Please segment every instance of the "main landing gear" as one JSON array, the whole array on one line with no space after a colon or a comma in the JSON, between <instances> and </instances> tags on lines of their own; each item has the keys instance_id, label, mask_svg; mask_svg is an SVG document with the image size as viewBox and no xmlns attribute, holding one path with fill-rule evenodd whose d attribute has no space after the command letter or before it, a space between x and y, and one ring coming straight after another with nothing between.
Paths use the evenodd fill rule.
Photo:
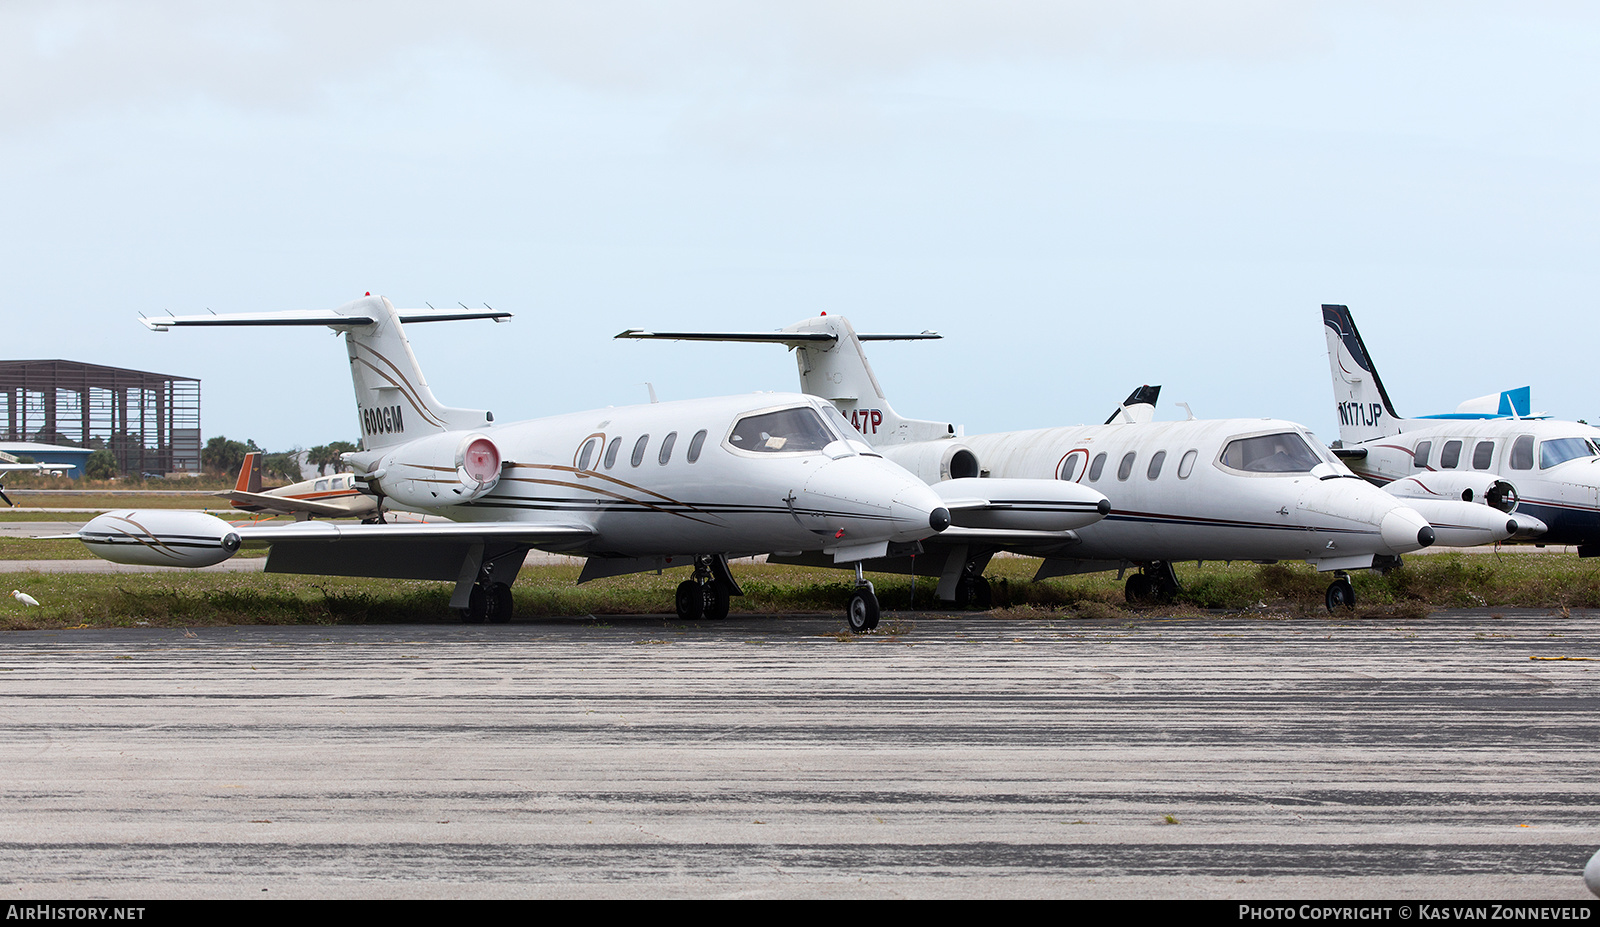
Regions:
<instances>
[{"instance_id":1,"label":"main landing gear","mask_svg":"<svg viewBox=\"0 0 1600 927\"><path fill-rule=\"evenodd\" d=\"M846 616L851 631L858 634L870 632L879 625L880 609L873 585L864 578L862 566L859 560L856 564L856 587L849 600Z\"/></svg>"},{"instance_id":2,"label":"main landing gear","mask_svg":"<svg viewBox=\"0 0 1600 927\"><path fill-rule=\"evenodd\" d=\"M1334 580L1327 589L1325 596L1325 604L1329 612L1337 612L1341 610L1353 608L1355 601L1355 595L1348 574L1343 571L1336 571Z\"/></svg>"},{"instance_id":3,"label":"main landing gear","mask_svg":"<svg viewBox=\"0 0 1600 927\"><path fill-rule=\"evenodd\" d=\"M697 621L702 619L719 620L726 618L729 612L731 596L742 594L728 571L725 556L697 556L692 577L679 584L676 590L675 602L677 618L684 621Z\"/></svg>"},{"instance_id":4,"label":"main landing gear","mask_svg":"<svg viewBox=\"0 0 1600 927\"><path fill-rule=\"evenodd\" d=\"M468 606L459 612L462 623L475 624L487 623L500 624L510 623L514 607L510 585L498 582L479 582L472 586Z\"/></svg>"},{"instance_id":5,"label":"main landing gear","mask_svg":"<svg viewBox=\"0 0 1600 927\"><path fill-rule=\"evenodd\" d=\"M1173 568L1170 562L1156 561L1143 566L1140 572L1128 578L1125 587L1125 599L1129 605L1154 605L1171 603L1179 590L1179 585Z\"/></svg>"}]
</instances>

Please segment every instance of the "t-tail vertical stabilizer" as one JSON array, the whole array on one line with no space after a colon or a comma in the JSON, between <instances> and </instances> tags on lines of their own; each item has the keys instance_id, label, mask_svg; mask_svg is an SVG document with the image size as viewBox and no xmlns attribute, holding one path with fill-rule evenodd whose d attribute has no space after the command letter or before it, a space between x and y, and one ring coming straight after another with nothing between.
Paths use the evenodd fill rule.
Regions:
<instances>
[{"instance_id":1,"label":"t-tail vertical stabilizer","mask_svg":"<svg viewBox=\"0 0 1600 927\"><path fill-rule=\"evenodd\" d=\"M1346 306L1323 304L1322 309L1341 440L1346 446L1401 432L1401 424Z\"/></svg>"},{"instance_id":2,"label":"t-tail vertical stabilizer","mask_svg":"<svg viewBox=\"0 0 1600 927\"><path fill-rule=\"evenodd\" d=\"M863 352L861 341L926 340L941 338L939 334L927 331L913 334L857 334L845 317L821 315L773 332L658 332L629 329L616 338L707 341L723 341L784 344L795 351L803 392L829 400L871 444L877 446L927 441L955 437L957 428L951 423L901 418L890 406Z\"/></svg>"},{"instance_id":3,"label":"t-tail vertical stabilizer","mask_svg":"<svg viewBox=\"0 0 1600 927\"><path fill-rule=\"evenodd\" d=\"M165 331L174 327L233 326L326 326L345 335L361 430L362 450L369 451L395 446L427 435L481 428L493 422L492 412L444 407L431 394L401 323L479 319L506 320L512 313L490 309L428 310L397 310L387 298L369 295L329 311L292 311L220 315L216 314L143 318L143 323L154 331Z\"/></svg>"},{"instance_id":4,"label":"t-tail vertical stabilizer","mask_svg":"<svg viewBox=\"0 0 1600 927\"><path fill-rule=\"evenodd\" d=\"M363 450L374 450L435 433L483 428L494 420L488 411L443 407L432 394L402 326L400 314L387 298L369 296L338 308L338 313L371 318L372 323L346 328L346 343L361 425Z\"/></svg>"}]
</instances>

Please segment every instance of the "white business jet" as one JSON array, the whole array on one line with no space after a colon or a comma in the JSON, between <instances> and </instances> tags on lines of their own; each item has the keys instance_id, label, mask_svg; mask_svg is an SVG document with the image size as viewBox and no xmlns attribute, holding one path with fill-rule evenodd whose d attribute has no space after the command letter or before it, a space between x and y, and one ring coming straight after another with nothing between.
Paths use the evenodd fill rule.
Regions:
<instances>
[{"instance_id":1,"label":"white business jet","mask_svg":"<svg viewBox=\"0 0 1600 927\"><path fill-rule=\"evenodd\" d=\"M262 487L262 454L250 451L241 467L234 489L217 495L228 498L234 508L253 513L272 515L292 515L299 520L317 517L377 520L379 512L379 498L358 490L354 474L344 473L322 476L267 490Z\"/></svg>"},{"instance_id":2,"label":"white business jet","mask_svg":"<svg viewBox=\"0 0 1600 927\"><path fill-rule=\"evenodd\" d=\"M841 565L854 564L952 528L952 511L974 518L1004 502L981 495L988 486L954 486L936 491L862 442L827 403L805 395L768 393L603 409L498 425L490 412L444 407L432 396L401 325L409 322L510 317L496 310L397 311L387 299L368 296L333 311L167 317L143 320L152 330L213 325L325 325L345 336L362 433L361 450L343 456L363 491L412 511L451 519L442 523L344 525L312 521L240 528L199 512L127 511L105 513L76 534L96 555L118 562L199 567L227 560L242 546L270 546L267 572L441 580L455 582L451 604L467 622L510 620L512 584L530 548L586 556L580 581L683 565L695 571L676 591L677 613L685 619L724 616L730 596L742 593L727 567L728 558L776 550L818 553ZM1103 517L1104 497L1064 493L1049 529L1059 533ZM869 631L878 621L878 599L859 571L847 613L852 630Z\"/></svg>"},{"instance_id":3,"label":"white business jet","mask_svg":"<svg viewBox=\"0 0 1600 927\"><path fill-rule=\"evenodd\" d=\"M1509 517L1517 525L1512 541L1577 545L1580 557L1600 556L1600 429L1581 423L1530 415L1526 388L1464 402L1455 413L1406 419L1397 415L1346 305L1322 305L1322 311L1340 427L1340 443L1332 450L1358 473L1418 508L1432 500L1465 500Z\"/></svg>"},{"instance_id":4,"label":"white business jet","mask_svg":"<svg viewBox=\"0 0 1600 927\"><path fill-rule=\"evenodd\" d=\"M1329 609L1354 604L1347 570L1396 567L1400 555L1432 544L1435 531L1417 511L1357 478L1298 424L1269 418L1153 422L1156 388L1137 389L1106 423L962 437L951 424L902 418L890 407L862 351L861 341L930 338L938 335L857 335L845 318L822 315L776 332L704 333L627 331L616 337L778 343L796 351L803 392L831 400L877 450L937 487L944 480L978 477L1025 479L1042 486L1064 482L1094 489L1110 498L1112 512L1101 522L1079 529L1069 538L1001 543L949 536L923 542L928 553L913 560L874 561L870 570L939 574L938 597L981 606L989 600L988 584L981 575L993 555L1002 550L1045 558L1034 579L1138 566L1125 587L1129 602L1168 601L1178 590L1173 561L1302 559L1335 576L1326 597ZM804 555L787 562L813 562Z\"/></svg>"}]
</instances>

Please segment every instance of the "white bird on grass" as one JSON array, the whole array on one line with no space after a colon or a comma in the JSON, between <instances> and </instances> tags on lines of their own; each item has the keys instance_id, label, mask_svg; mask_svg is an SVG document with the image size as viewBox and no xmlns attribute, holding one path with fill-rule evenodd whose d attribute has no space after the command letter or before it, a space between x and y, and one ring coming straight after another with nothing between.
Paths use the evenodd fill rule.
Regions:
<instances>
[{"instance_id":1,"label":"white bird on grass","mask_svg":"<svg viewBox=\"0 0 1600 927\"><path fill-rule=\"evenodd\" d=\"M18 590L12 590L11 595L16 599L25 605L38 607L40 603L36 599L29 595Z\"/></svg>"}]
</instances>

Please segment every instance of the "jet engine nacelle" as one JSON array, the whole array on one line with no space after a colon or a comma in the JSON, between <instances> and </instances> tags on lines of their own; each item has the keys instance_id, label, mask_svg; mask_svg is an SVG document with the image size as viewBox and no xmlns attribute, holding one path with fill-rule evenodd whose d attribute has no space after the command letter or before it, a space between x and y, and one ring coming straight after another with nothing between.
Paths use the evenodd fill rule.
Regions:
<instances>
[{"instance_id":1,"label":"jet engine nacelle","mask_svg":"<svg viewBox=\"0 0 1600 927\"><path fill-rule=\"evenodd\" d=\"M1526 517L1508 514L1488 505L1451 499L1423 498L1404 498L1403 503L1423 516L1434 529L1437 546L1450 547L1468 547L1498 543L1509 539L1523 530Z\"/></svg>"},{"instance_id":2,"label":"jet engine nacelle","mask_svg":"<svg viewBox=\"0 0 1600 927\"><path fill-rule=\"evenodd\" d=\"M77 536L91 552L102 559L119 563L193 568L213 565L231 557L240 548L240 538L227 522L202 512L151 510L123 510L101 514L83 526Z\"/></svg>"},{"instance_id":3,"label":"jet engine nacelle","mask_svg":"<svg viewBox=\"0 0 1600 927\"><path fill-rule=\"evenodd\" d=\"M1085 527L1101 520L1112 510L1109 500L1099 492L1072 482L1032 479L961 478L933 484L932 488L947 505L952 524L959 527L1017 532L1026 531L1060 532Z\"/></svg>"},{"instance_id":4,"label":"jet engine nacelle","mask_svg":"<svg viewBox=\"0 0 1600 927\"><path fill-rule=\"evenodd\" d=\"M1518 495L1513 484L1487 473L1459 472L1428 472L1393 481L1384 487L1390 494L1405 499L1444 499L1483 504L1506 514L1515 512L1518 502Z\"/></svg>"},{"instance_id":5,"label":"jet engine nacelle","mask_svg":"<svg viewBox=\"0 0 1600 927\"><path fill-rule=\"evenodd\" d=\"M367 484L405 507L434 508L465 503L485 495L495 487L500 477L502 458L494 442L482 433L444 432L386 449L367 470Z\"/></svg>"},{"instance_id":6,"label":"jet engine nacelle","mask_svg":"<svg viewBox=\"0 0 1600 927\"><path fill-rule=\"evenodd\" d=\"M960 443L946 440L921 442L901 445L881 445L873 448L878 453L916 475L920 479L931 485L950 479L975 478L980 475L980 461L971 449Z\"/></svg>"}]
</instances>

